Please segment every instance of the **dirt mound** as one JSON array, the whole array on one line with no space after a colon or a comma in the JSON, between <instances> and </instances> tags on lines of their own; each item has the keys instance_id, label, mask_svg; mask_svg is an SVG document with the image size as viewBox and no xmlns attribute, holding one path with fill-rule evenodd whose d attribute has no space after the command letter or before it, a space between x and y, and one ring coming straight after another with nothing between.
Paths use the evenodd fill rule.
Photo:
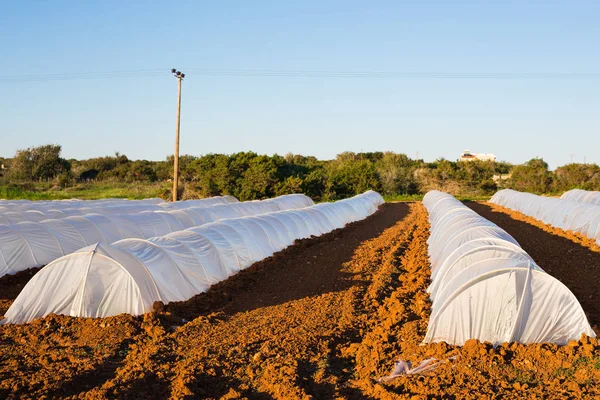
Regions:
<instances>
[{"instance_id":1,"label":"dirt mound","mask_svg":"<svg viewBox=\"0 0 600 400\"><path fill-rule=\"evenodd\" d=\"M305 240L212 288L209 292L182 303L156 307L157 311L140 317L120 316L101 320L51 316L23 326L0 326L0 398L84 397L89 398L250 398L254 399L365 398L559 398L600 396L600 343L586 337L567 346L505 344L494 349L491 345L470 340L463 348L443 343L421 346L430 313L430 304L425 290L430 281L426 241L429 234L426 211L420 204L387 204L374 216L322 237ZM390 373L399 358L417 363L432 356L444 362L434 371L418 376L402 376L384 384L377 380Z\"/></svg>"}]
</instances>

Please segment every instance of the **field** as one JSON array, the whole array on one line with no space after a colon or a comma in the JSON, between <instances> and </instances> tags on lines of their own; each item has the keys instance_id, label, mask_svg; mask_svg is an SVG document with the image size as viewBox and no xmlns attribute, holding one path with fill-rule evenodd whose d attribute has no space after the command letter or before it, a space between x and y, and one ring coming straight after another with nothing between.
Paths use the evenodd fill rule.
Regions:
<instances>
[{"instance_id":1,"label":"field","mask_svg":"<svg viewBox=\"0 0 600 400\"><path fill-rule=\"evenodd\" d=\"M162 198L169 201L172 197L171 192L171 184L167 182L147 183L142 182L132 183L110 181L108 182L80 183L67 188L59 188L47 183L34 183L23 185L0 185L0 199L53 200L59 200L76 198L84 200L95 200L109 198L126 198L131 199ZM386 201L422 201L424 194L417 194L409 195L396 194L383 196ZM459 200L470 201L489 200L490 195L475 195L467 193L455 195ZM200 194L185 186L184 195L187 189L189 198L195 198Z\"/></svg>"},{"instance_id":2,"label":"field","mask_svg":"<svg viewBox=\"0 0 600 400\"><path fill-rule=\"evenodd\" d=\"M108 182L97 182L95 183L80 183L67 188L60 188L48 183L33 183L22 185L0 185L0 199L53 200L71 199L76 198L86 200L92 200L108 198L119 198L140 199L158 197L163 197L170 189L170 183L142 183Z\"/></svg>"},{"instance_id":3,"label":"field","mask_svg":"<svg viewBox=\"0 0 600 400\"><path fill-rule=\"evenodd\" d=\"M420 203L386 203L373 216L317 238L305 239L187 301L156 306L154 312L138 317L124 315L99 320L52 315L27 325L0 326L0 398L84 397L89 398L289 398L509 398L592 398L600 396L600 341L585 337L566 346L505 344L496 348L473 340L460 347L444 344L422 345L431 308L426 290L430 280L426 241L430 232L426 212ZM485 203L469 202L468 206L509 232L543 269L566 284L578 298L597 334L600 321L597 288L600 273L600 248L579 236L554 229L522 215ZM433 356L441 362L433 372L378 381L391 373L398 359L418 363ZM0 316L5 312L35 269L0 279Z\"/></svg>"}]
</instances>

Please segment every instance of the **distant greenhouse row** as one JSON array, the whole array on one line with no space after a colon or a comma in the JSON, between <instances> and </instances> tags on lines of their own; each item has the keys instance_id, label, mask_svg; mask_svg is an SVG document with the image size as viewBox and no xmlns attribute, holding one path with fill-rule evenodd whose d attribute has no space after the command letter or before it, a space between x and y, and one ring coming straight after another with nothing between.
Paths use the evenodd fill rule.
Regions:
<instances>
[{"instance_id":1,"label":"distant greenhouse row","mask_svg":"<svg viewBox=\"0 0 600 400\"><path fill-rule=\"evenodd\" d=\"M146 212L172 211L184 208L203 207L219 204L226 204L238 202L233 196L219 196L211 198L167 203L161 199L131 200L114 199L108 200L68 200L36 202L26 201L0 201L0 224L13 224L21 222L39 222L49 219L61 219L73 216L78 216L90 214L111 215L136 214Z\"/></svg>"},{"instance_id":2,"label":"distant greenhouse row","mask_svg":"<svg viewBox=\"0 0 600 400\"><path fill-rule=\"evenodd\" d=\"M52 313L84 317L103 317L125 313L138 315L151 310L154 302L161 301L165 303L184 300L204 291L214 284L294 243L298 239L321 235L373 214L383 202L382 196L370 191L349 199L291 210L270 212L259 215L225 219L150 239L125 239L112 244L95 244L58 259L45 267L32 278L7 312L2 323L24 323Z\"/></svg>"},{"instance_id":3,"label":"distant greenhouse row","mask_svg":"<svg viewBox=\"0 0 600 400\"><path fill-rule=\"evenodd\" d=\"M594 205L600 205L600 192L596 191L589 191L578 189L574 189L564 193L561 197L561 199L581 203L586 203Z\"/></svg>"},{"instance_id":4,"label":"distant greenhouse row","mask_svg":"<svg viewBox=\"0 0 600 400\"><path fill-rule=\"evenodd\" d=\"M547 197L506 189L498 192L493 196L490 202L522 213L560 229L576 232L596 241L600 245L600 206L596 205L596 199L600 199L600 192L587 192L578 190L567 192L560 198Z\"/></svg>"},{"instance_id":5,"label":"distant greenhouse row","mask_svg":"<svg viewBox=\"0 0 600 400\"><path fill-rule=\"evenodd\" d=\"M203 200L192 200L189 208L180 207L186 202L175 203L172 211L148 211L127 214L95 213L67 217L60 219L47 219L40 222L22 222L14 224L0 225L0 276L15 273L29 268L40 267L60 257L96 243L111 243L128 238L146 239L165 235L225 218L232 218L259 214L309 206L315 203L305 195L285 195L277 198L260 201L240 202L225 198L211 198ZM92 208L99 209L92 203Z\"/></svg>"}]
</instances>

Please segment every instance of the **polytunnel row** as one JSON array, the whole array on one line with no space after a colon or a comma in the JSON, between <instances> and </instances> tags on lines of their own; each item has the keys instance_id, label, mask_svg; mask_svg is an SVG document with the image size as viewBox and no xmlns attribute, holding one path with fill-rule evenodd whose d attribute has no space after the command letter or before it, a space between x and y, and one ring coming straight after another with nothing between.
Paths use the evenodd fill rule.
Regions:
<instances>
[{"instance_id":1,"label":"polytunnel row","mask_svg":"<svg viewBox=\"0 0 600 400\"><path fill-rule=\"evenodd\" d=\"M383 200L378 193L370 191L354 197L333 203L324 203L305 208L274 212L256 216L226 219L151 239L127 239L111 244L98 244L84 248L51 263L38 272L24 288L6 314L2 323L25 323L52 313L83 317L104 317L125 313L138 315L151 310L154 302L161 301L165 303L186 300L199 293L206 291L210 286L291 245L295 240L324 234L352 222L361 220L374 213Z\"/></svg>"},{"instance_id":2,"label":"polytunnel row","mask_svg":"<svg viewBox=\"0 0 600 400\"><path fill-rule=\"evenodd\" d=\"M69 199L53 200L32 200L18 199L12 200L0 199L0 206L12 206L19 207L40 208L51 207L49 208L62 207L73 207L82 206L86 204L121 204L126 203L135 204L133 203L142 204L158 204L165 203L164 199L156 198L150 198L138 200L132 200L124 198L106 198L94 200L84 200L73 198Z\"/></svg>"},{"instance_id":3,"label":"polytunnel row","mask_svg":"<svg viewBox=\"0 0 600 400\"><path fill-rule=\"evenodd\" d=\"M564 193L561 197L561 199L581 203L588 203L594 205L600 205L600 192L596 191L589 191L578 189L574 189Z\"/></svg>"},{"instance_id":4,"label":"polytunnel row","mask_svg":"<svg viewBox=\"0 0 600 400\"><path fill-rule=\"evenodd\" d=\"M450 195L439 191L433 191L426 194L423 203L428 210L431 227L428 248L431 264L431 284L428 289L432 303L432 310L424 342L444 342L460 345L471 339L490 342L496 345L505 342L537 343L544 342L563 344L579 339L582 334L595 336L578 301L566 286L542 270L508 233L493 223L477 214Z\"/></svg>"},{"instance_id":5,"label":"polytunnel row","mask_svg":"<svg viewBox=\"0 0 600 400\"><path fill-rule=\"evenodd\" d=\"M0 201L0 214L7 213L13 213L22 214L28 212L30 213L25 215L31 218L36 218L35 212L40 212L43 214L49 213L55 216L60 216L62 212L66 216L106 210L106 213L140 212L146 210L157 210L161 209L161 204L169 204L160 199L151 198L153 199L135 200L119 199L83 200L74 199L70 200L27 201L21 200ZM228 199L212 198L209 202L226 202Z\"/></svg>"},{"instance_id":6,"label":"polytunnel row","mask_svg":"<svg viewBox=\"0 0 600 400\"><path fill-rule=\"evenodd\" d=\"M218 204L227 204L239 201L231 196L217 196L204 199L182 201L171 203L164 203L156 204L150 201L138 200L105 201L101 200L97 201L86 201L82 204L83 201L75 202L69 206L65 207L60 207L52 201L48 201L46 205L33 205L27 204L23 206L19 205L0 205L0 225L5 225L23 222L40 222L49 219L61 219L73 216L79 216L89 214L111 215L128 214L134 214L146 212L153 212L168 211L194 207L205 207ZM72 202L55 201L60 204L67 204ZM76 204L79 206L72 206Z\"/></svg>"},{"instance_id":7,"label":"polytunnel row","mask_svg":"<svg viewBox=\"0 0 600 400\"><path fill-rule=\"evenodd\" d=\"M302 195L286 195L266 200L220 204L204 207L199 206L179 209L171 211L147 212L135 214L111 215L90 214L59 219L51 219L38 222L25 222L9 225L0 225L0 276L14 273L30 268L43 266L60 257L96 243L111 243L128 238L148 238L165 235L221 219L260 214L293 208L299 208L314 204L309 197Z\"/></svg>"},{"instance_id":8,"label":"polytunnel row","mask_svg":"<svg viewBox=\"0 0 600 400\"><path fill-rule=\"evenodd\" d=\"M489 202L517 211L560 229L574 231L594 240L600 244L600 207L587 202L580 202L560 198L552 198L540 196L529 193L520 192L508 189L504 189L496 193Z\"/></svg>"}]
</instances>

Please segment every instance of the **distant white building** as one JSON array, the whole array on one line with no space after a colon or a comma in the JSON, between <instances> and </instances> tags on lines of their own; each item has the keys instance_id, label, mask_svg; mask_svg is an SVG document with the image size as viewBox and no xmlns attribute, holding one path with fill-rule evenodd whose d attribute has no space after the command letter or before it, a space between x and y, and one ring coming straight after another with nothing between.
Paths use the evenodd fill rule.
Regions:
<instances>
[{"instance_id":1,"label":"distant white building","mask_svg":"<svg viewBox=\"0 0 600 400\"><path fill-rule=\"evenodd\" d=\"M460 157L459 161L471 161L475 160L486 161L495 161L497 157L493 154L489 153L473 153L469 150L465 150L461 156Z\"/></svg>"}]
</instances>

